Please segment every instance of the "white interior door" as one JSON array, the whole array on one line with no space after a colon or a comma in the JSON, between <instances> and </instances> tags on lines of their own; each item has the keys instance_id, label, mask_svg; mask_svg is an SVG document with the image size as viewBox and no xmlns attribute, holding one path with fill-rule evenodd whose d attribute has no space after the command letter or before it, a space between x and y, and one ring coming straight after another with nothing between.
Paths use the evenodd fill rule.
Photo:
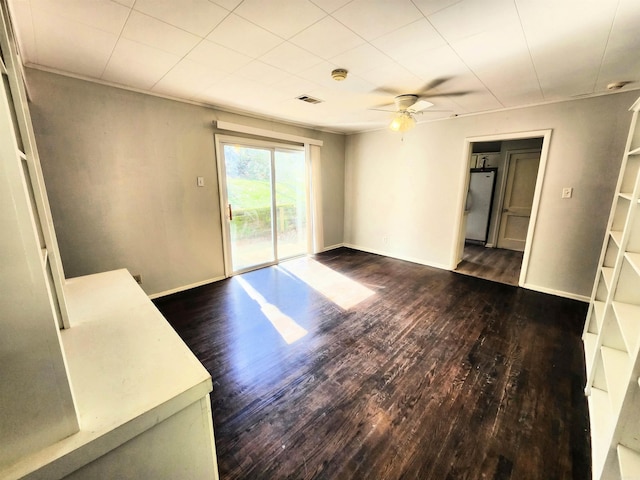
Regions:
<instances>
[{"instance_id":1,"label":"white interior door","mask_svg":"<svg viewBox=\"0 0 640 480\"><path fill-rule=\"evenodd\" d=\"M532 208L541 153L539 150L532 152L515 152L509 155L507 166L507 180L498 236L497 247L511 250L524 251Z\"/></svg>"}]
</instances>

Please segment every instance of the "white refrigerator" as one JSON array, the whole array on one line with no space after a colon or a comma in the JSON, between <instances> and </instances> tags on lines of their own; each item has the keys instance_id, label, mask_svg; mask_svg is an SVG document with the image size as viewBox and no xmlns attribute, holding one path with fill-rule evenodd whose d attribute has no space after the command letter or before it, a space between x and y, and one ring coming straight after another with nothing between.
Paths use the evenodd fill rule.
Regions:
<instances>
[{"instance_id":1,"label":"white refrigerator","mask_svg":"<svg viewBox=\"0 0 640 480\"><path fill-rule=\"evenodd\" d=\"M486 168L482 169L470 169L470 180L466 203L467 219L465 240L474 243L486 243L488 235L496 176L497 168Z\"/></svg>"}]
</instances>

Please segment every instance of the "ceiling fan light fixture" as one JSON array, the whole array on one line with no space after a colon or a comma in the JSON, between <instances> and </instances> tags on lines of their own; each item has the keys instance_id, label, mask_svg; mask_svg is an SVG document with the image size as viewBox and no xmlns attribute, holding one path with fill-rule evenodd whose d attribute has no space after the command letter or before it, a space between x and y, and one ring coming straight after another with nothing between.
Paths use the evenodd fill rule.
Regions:
<instances>
[{"instance_id":1,"label":"ceiling fan light fixture","mask_svg":"<svg viewBox=\"0 0 640 480\"><path fill-rule=\"evenodd\" d=\"M416 122L412 115L408 112L404 111L405 112L401 112L395 116L389 125L389 128L393 131L400 132L404 132L409 130L415 127Z\"/></svg>"},{"instance_id":2,"label":"ceiling fan light fixture","mask_svg":"<svg viewBox=\"0 0 640 480\"><path fill-rule=\"evenodd\" d=\"M346 79L347 77L348 71L345 69L335 69L331 72L331 76L334 80L338 81L342 81Z\"/></svg>"}]
</instances>

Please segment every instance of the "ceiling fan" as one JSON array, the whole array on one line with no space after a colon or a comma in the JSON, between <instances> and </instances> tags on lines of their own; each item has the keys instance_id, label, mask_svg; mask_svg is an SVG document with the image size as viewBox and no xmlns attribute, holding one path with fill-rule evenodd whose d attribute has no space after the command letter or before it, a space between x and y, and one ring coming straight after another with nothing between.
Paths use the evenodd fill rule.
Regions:
<instances>
[{"instance_id":1,"label":"ceiling fan","mask_svg":"<svg viewBox=\"0 0 640 480\"><path fill-rule=\"evenodd\" d=\"M383 93L391 93L396 95L393 104L383 105L381 107L395 105L395 114L389 126L390 130L403 132L409 130L416 125L415 114L421 113L435 105L431 102L425 100L425 98L438 97L449 97L465 95L471 92L464 91L441 93L434 91L436 87L450 79L447 78L442 78L434 80L425 86L420 93L408 94L399 94L393 90L383 87L376 90ZM430 110L430 112L443 112L443 110ZM379 108L375 110L390 111Z\"/></svg>"}]
</instances>

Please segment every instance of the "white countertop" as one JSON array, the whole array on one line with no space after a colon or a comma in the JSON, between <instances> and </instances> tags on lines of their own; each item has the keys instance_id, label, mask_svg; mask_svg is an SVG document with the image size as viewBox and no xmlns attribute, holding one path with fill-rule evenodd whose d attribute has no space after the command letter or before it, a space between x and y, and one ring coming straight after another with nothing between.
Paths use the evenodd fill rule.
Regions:
<instances>
[{"instance_id":1,"label":"white countertop","mask_svg":"<svg viewBox=\"0 0 640 480\"><path fill-rule=\"evenodd\" d=\"M143 432L211 392L212 386L210 375L175 332L126 270L124 269L66 280L65 292L71 328L60 332L80 423L80 432L23 459L6 471L0 473L1 478L53 479L64 476Z\"/></svg>"}]
</instances>

